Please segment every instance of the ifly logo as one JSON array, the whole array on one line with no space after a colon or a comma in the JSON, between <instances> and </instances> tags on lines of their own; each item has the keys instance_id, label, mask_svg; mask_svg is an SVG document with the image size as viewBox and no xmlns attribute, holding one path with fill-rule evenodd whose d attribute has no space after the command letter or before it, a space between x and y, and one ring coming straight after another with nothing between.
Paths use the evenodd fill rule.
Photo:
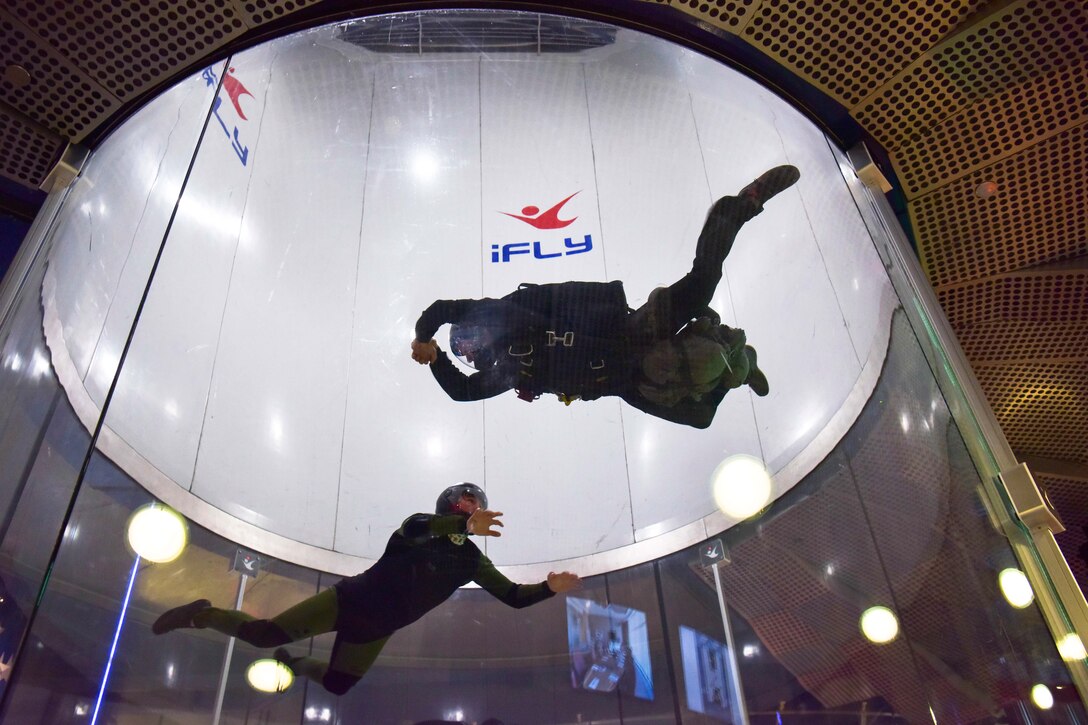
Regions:
<instances>
[{"instance_id":1,"label":"ifly logo","mask_svg":"<svg viewBox=\"0 0 1088 725\"><path fill-rule=\"evenodd\" d=\"M491 263L509 262L513 256L531 254L534 259L547 259L590 252L593 248L592 238L590 234L584 234L584 241L577 242L571 237L564 238L562 249L557 245L550 247L545 247L541 241L525 242L518 242L491 245ZM549 248L557 251L545 251Z\"/></svg>"},{"instance_id":2,"label":"ifly logo","mask_svg":"<svg viewBox=\"0 0 1088 725\"><path fill-rule=\"evenodd\" d=\"M523 208L521 215L505 212L501 213L524 222L538 229L557 229L566 227L575 221L577 217L566 220L559 219L559 211L570 199L580 192L575 192L542 213L538 207L530 205Z\"/></svg>"},{"instance_id":3,"label":"ifly logo","mask_svg":"<svg viewBox=\"0 0 1088 725\"><path fill-rule=\"evenodd\" d=\"M529 255L535 259L550 259L589 252L593 249L593 241L590 234L584 234L581 241L576 241L578 237L574 235L565 237L561 243L557 240L546 242L539 240L491 245L491 263L509 263L514 256ZM507 212L500 213L523 222L539 230L554 230L567 227L577 220L577 216L566 219L560 218L560 212L564 205L580 192L575 192L543 212L536 206L531 205L523 208L520 215Z\"/></svg>"},{"instance_id":4,"label":"ifly logo","mask_svg":"<svg viewBox=\"0 0 1088 725\"><path fill-rule=\"evenodd\" d=\"M222 99L218 94L214 100L212 112L229 140L233 149L243 166L247 165L249 150L241 141L238 124L233 124L233 134L220 114ZM223 80L223 87L226 91L237 116L244 121L248 120L241 106L241 100L243 96L254 97L237 78L232 75L234 68L229 68ZM202 74L207 86L215 86L218 82L218 78L212 69L208 68Z\"/></svg>"}]
</instances>

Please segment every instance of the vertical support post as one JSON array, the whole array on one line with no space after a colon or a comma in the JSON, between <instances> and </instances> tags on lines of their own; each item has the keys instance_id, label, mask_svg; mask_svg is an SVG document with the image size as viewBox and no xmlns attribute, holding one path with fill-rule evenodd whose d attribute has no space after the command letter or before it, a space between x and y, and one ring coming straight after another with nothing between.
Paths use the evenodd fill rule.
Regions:
<instances>
[{"instance_id":1,"label":"vertical support post","mask_svg":"<svg viewBox=\"0 0 1088 725\"><path fill-rule=\"evenodd\" d=\"M213 725L219 725L229 670L236 638L230 636L225 652L214 710ZM241 609L248 577L244 573L240 575L239 588L234 609Z\"/></svg>"},{"instance_id":2,"label":"vertical support post","mask_svg":"<svg viewBox=\"0 0 1088 725\"><path fill-rule=\"evenodd\" d=\"M730 700L735 725L749 725L746 703L745 703L734 641L730 624L728 618L726 605L719 570L719 564L715 563L712 568L724 631L730 668L730 678L732 683L733 695Z\"/></svg>"}]
</instances>

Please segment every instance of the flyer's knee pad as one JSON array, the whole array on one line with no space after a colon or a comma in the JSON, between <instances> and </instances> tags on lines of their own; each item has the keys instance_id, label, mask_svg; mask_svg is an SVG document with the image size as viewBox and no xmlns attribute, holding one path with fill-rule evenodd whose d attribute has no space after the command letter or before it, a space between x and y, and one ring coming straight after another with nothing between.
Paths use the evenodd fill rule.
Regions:
<instances>
[{"instance_id":1,"label":"flyer's knee pad","mask_svg":"<svg viewBox=\"0 0 1088 725\"><path fill-rule=\"evenodd\" d=\"M322 684L325 689L331 693L339 696L344 694L350 690L361 678L351 674L331 669L329 669L324 676L322 680Z\"/></svg>"},{"instance_id":2,"label":"flyer's knee pad","mask_svg":"<svg viewBox=\"0 0 1088 725\"><path fill-rule=\"evenodd\" d=\"M258 647L274 647L289 643L292 639L284 630L270 620L264 619L246 622L238 627L238 637L248 643Z\"/></svg>"}]
</instances>

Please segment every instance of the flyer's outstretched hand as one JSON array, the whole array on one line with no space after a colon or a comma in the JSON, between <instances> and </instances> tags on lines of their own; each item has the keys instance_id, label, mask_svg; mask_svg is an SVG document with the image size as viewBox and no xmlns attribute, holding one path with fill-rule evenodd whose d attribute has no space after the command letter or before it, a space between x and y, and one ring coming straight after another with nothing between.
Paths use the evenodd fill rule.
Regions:
<instances>
[{"instance_id":1,"label":"flyer's outstretched hand","mask_svg":"<svg viewBox=\"0 0 1088 725\"><path fill-rule=\"evenodd\" d=\"M422 365L433 363L437 359L438 351L437 343L433 339L427 342L423 342L413 339L411 343L411 347L412 351L411 355L413 360Z\"/></svg>"},{"instance_id":2,"label":"flyer's outstretched hand","mask_svg":"<svg viewBox=\"0 0 1088 725\"><path fill-rule=\"evenodd\" d=\"M549 589L558 594L581 588L582 584L580 577L574 573L568 572L562 572L558 573L550 572L547 577L547 582Z\"/></svg>"},{"instance_id":3,"label":"flyer's outstretched hand","mask_svg":"<svg viewBox=\"0 0 1088 725\"><path fill-rule=\"evenodd\" d=\"M478 509L469 517L466 526L466 532L470 534L484 536L493 536L497 537L501 536L501 532L492 529L493 526L504 527L504 525L499 518L504 514L499 511L494 511L483 509Z\"/></svg>"}]
</instances>

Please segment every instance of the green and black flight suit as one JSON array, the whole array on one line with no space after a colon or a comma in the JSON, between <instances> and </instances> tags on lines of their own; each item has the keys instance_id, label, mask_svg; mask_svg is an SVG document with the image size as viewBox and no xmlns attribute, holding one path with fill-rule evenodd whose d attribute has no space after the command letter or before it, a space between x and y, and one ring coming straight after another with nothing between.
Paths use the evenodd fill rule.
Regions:
<instances>
[{"instance_id":1,"label":"green and black flight suit","mask_svg":"<svg viewBox=\"0 0 1088 725\"><path fill-rule=\"evenodd\" d=\"M475 373L465 376L442 350L431 367L432 375L451 399L458 401L484 400L514 388L526 400L547 393L592 400L605 395L615 395L628 387L634 358L628 347L625 321L629 312L621 281L607 283L574 281L539 285L523 284L519 289L499 299L436 300L421 315L415 326L416 340L429 341L443 324L450 323L487 332L487 343L476 350Z\"/></svg>"},{"instance_id":2,"label":"green and black flight suit","mask_svg":"<svg viewBox=\"0 0 1088 725\"><path fill-rule=\"evenodd\" d=\"M636 408L663 419L700 428L709 426L726 391L747 381L725 381L698 401L688 400L666 406L644 396L639 390L642 358L655 343L670 339L691 320L704 315L722 277L722 266L742 225L762 210L762 205L748 199L726 196L712 206L698 240L691 270L670 286L658 288L638 310L629 309L621 281L599 282L576 281L524 286L502 298L436 300L421 315L415 325L416 341L429 342L441 326L448 323L488 331L487 341L473 362L476 372L464 375L441 349L431 367L432 375L450 398L457 401L483 400L515 388L524 399L553 392L562 398L591 400L608 395L618 396Z\"/></svg>"},{"instance_id":3,"label":"green and black flight suit","mask_svg":"<svg viewBox=\"0 0 1088 725\"><path fill-rule=\"evenodd\" d=\"M465 537L467 517L461 514L439 515L418 513L408 518L390 538L384 553L369 570L341 580L332 587L270 619L257 619L236 610L204 609L194 616L194 624L231 635L260 647L271 647L333 631L337 633L329 664L309 658L296 658L289 663L295 672L321 683L328 691L341 695L358 682L375 660L387 640L397 630L413 622L449 598L460 587L472 581L509 606L519 608L535 604L554 595L545 582L528 585L515 584L501 574L473 542Z\"/></svg>"}]
</instances>

